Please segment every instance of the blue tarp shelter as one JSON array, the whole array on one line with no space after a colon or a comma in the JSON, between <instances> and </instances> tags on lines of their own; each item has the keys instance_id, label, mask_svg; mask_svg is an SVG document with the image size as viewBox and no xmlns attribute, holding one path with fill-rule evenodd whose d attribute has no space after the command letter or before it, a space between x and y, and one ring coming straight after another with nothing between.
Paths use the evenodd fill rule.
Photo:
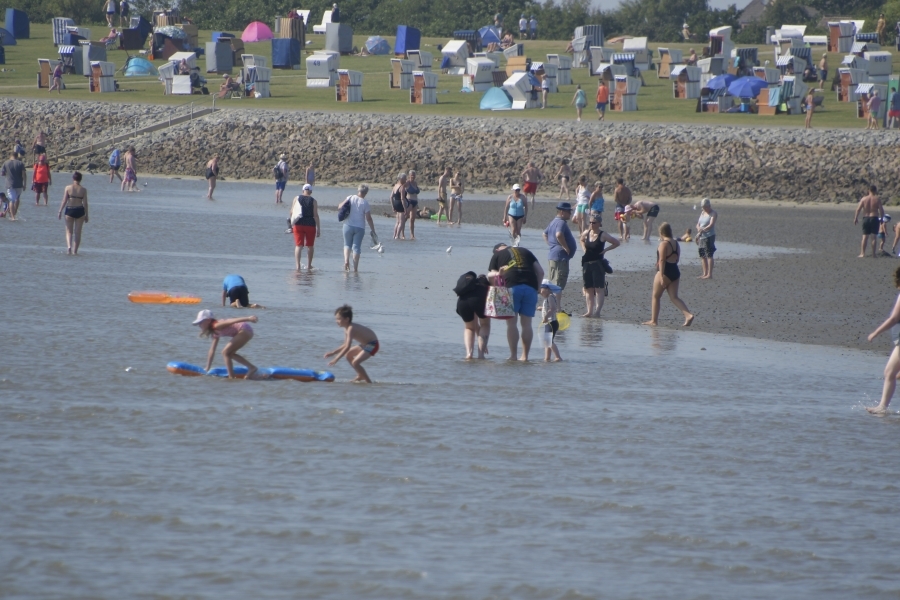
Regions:
<instances>
[{"instance_id":1,"label":"blue tarp shelter","mask_svg":"<svg viewBox=\"0 0 900 600\"><path fill-rule=\"evenodd\" d=\"M371 36L366 40L365 45L366 50L369 54L376 55L386 55L390 54L390 45L385 39L379 36Z\"/></svg>"},{"instance_id":2,"label":"blue tarp shelter","mask_svg":"<svg viewBox=\"0 0 900 600\"><path fill-rule=\"evenodd\" d=\"M480 102L480 110L512 109L512 99L504 89L499 87L493 87L484 94Z\"/></svg>"},{"instance_id":3,"label":"blue tarp shelter","mask_svg":"<svg viewBox=\"0 0 900 600\"><path fill-rule=\"evenodd\" d=\"M135 56L129 58L125 67L124 72L126 77L142 76L159 75L157 70L150 61L144 58Z\"/></svg>"},{"instance_id":4,"label":"blue tarp shelter","mask_svg":"<svg viewBox=\"0 0 900 600\"><path fill-rule=\"evenodd\" d=\"M300 66L300 41L295 38L274 38L271 40L272 48L272 68L292 69L296 66Z\"/></svg>"},{"instance_id":5,"label":"blue tarp shelter","mask_svg":"<svg viewBox=\"0 0 900 600\"><path fill-rule=\"evenodd\" d=\"M410 50L420 50L421 34L420 29L404 25L398 25L395 45L394 49L394 53L398 55L404 54Z\"/></svg>"},{"instance_id":6,"label":"blue tarp shelter","mask_svg":"<svg viewBox=\"0 0 900 600\"><path fill-rule=\"evenodd\" d=\"M16 39L11 32L3 28L0 28L0 46L6 46L17 45Z\"/></svg>"},{"instance_id":7,"label":"blue tarp shelter","mask_svg":"<svg viewBox=\"0 0 900 600\"><path fill-rule=\"evenodd\" d=\"M25 12L12 8L6 8L4 28L10 32L17 39L30 39L30 25L28 16Z\"/></svg>"},{"instance_id":8,"label":"blue tarp shelter","mask_svg":"<svg viewBox=\"0 0 900 600\"><path fill-rule=\"evenodd\" d=\"M486 26L479 29L478 32L481 38L482 45L485 45L493 43L498 44L501 42L501 35L500 28L492 26Z\"/></svg>"},{"instance_id":9,"label":"blue tarp shelter","mask_svg":"<svg viewBox=\"0 0 900 600\"><path fill-rule=\"evenodd\" d=\"M735 80L727 88L729 93L733 96L744 98L754 98L759 95L761 89L768 87L768 83L764 80L760 78L752 76L746 76Z\"/></svg>"}]
</instances>

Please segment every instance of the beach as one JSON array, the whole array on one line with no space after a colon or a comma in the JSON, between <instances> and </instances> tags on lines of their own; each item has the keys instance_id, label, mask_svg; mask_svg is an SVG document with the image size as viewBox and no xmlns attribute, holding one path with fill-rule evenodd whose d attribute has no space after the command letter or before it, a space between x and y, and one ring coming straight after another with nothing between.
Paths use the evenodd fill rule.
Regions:
<instances>
[{"instance_id":1,"label":"beach","mask_svg":"<svg viewBox=\"0 0 900 600\"><path fill-rule=\"evenodd\" d=\"M557 338L564 362L545 364L536 344L529 364L506 361L505 325L494 324L488 361L465 361L453 287L461 272L486 270L493 244L504 239L497 200L467 201L466 216L489 224L448 228L419 222L416 242L391 241L392 219L375 217L385 254L364 247L358 275L342 271L340 227L332 207L350 190L317 187L322 228L312 272L294 271L292 237L283 233L288 206L275 206L271 183L221 182L211 203L203 180L139 177L140 194L123 194L101 174L84 177L92 205L79 256L67 256L55 206L35 207L26 195L19 222L0 222L5 287L9 292L0 377L0 493L2 541L0 586L5 596L130 596L365 598L632 598L636 597L893 598L898 590L890 558L899 531L890 517L896 464L872 459L873 450L896 439L896 415L877 420L863 410L879 395L887 336L863 351L852 348L852 326L867 332L884 317L894 293L872 277L895 263L889 259L854 262L856 230L844 209L716 204L722 218L716 280L698 283L685 265L684 297L699 316L688 330L665 302L659 329L637 325L647 315L653 248L632 243L617 256L603 319L575 319ZM167 373L169 360L203 364L209 345L191 324L201 307L222 318L255 314L254 336L241 353L257 365L333 370L336 382L238 381ZM332 311L345 302L354 308L354 321L373 329L382 347L365 365L375 385L351 385L352 370L344 361L330 368L323 354L344 339ZM251 300L269 308L245 311L221 307L222 279L231 272L246 278ZM127 301L129 291L154 289L202 296L199 305L139 305ZM693 227L693 206L663 202L660 218ZM538 229L527 229L522 238L545 263ZM386 189L370 191L376 216L388 210ZM751 315L780 321L779 330L747 325ZM534 222L549 220L553 203L541 200ZM56 204L65 175L57 173L50 194ZM776 244L809 251L794 256ZM777 341L795 335L812 343Z\"/></svg>"}]
</instances>

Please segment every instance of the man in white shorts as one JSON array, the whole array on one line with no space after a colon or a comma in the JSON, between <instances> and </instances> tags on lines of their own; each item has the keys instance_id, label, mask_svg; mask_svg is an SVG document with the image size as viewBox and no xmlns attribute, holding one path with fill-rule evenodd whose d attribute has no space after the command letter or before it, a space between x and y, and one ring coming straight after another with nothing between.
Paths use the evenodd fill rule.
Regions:
<instances>
[{"instance_id":1,"label":"man in white shorts","mask_svg":"<svg viewBox=\"0 0 900 600\"><path fill-rule=\"evenodd\" d=\"M24 163L20 160L15 152L10 154L10 158L0 169L0 175L6 176L7 195L9 203L9 209L7 216L12 220L16 220L19 202L20 197L24 190L26 170Z\"/></svg>"}]
</instances>

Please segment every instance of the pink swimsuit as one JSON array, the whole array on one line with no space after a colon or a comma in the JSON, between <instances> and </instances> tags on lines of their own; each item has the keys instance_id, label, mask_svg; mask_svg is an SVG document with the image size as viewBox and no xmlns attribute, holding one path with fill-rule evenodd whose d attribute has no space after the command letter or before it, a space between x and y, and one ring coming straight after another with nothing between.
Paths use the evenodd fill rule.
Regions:
<instances>
[{"instance_id":1,"label":"pink swimsuit","mask_svg":"<svg viewBox=\"0 0 900 600\"><path fill-rule=\"evenodd\" d=\"M240 323L229 325L214 332L212 336L216 338L227 337L235 337L239 332L245 331L252 335L253 331L249 323L245 322L240 322Z\"/></svg>"}]
</instances>

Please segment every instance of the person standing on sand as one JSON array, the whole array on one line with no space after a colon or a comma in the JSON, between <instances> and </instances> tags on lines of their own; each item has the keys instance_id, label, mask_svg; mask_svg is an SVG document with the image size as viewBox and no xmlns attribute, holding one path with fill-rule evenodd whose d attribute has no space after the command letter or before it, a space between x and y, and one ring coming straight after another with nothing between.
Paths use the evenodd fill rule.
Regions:
<instances>
[{"instance_id":1,"label":"person standing on sand","mask_svg":"<svg viewBox=\"0 0 900 600\"><path fill-rule=\"evenodd\" d=\"M438 198L437 200L439 207L437 214L437 223L439 227L441 224L441 218L442 214L446 214L448 224L452 216L452 204L448 205L448 194L447 189L451 176L451 171L450 167L445 167L443 174L439 177L438 184Z\"/></svg>"},{"instance_id":2,"label":"person standing on sand","mask_svg":"<svg viewBox=\"0 0 900 600\"><path fill-rule=\"evenodd\" d=\"M291 212L291 219L292 231L295 242L295 262L297 271L302 270L301 259L303 247L307 248L307 263L306 268L309 272L313 269L312 264L315 240L320 237L320 222L318 212L317 201L312 196L312 185L304 184L301 195L296 197L293 202Z\"/></svg>"},{"instance_id":3,"label":"person standing on sand","mask_svg":"<svg viewBox=\"0 0 900 600\"><path fill-rule=\"evenodd\" d=\"M38 158L37 162L33 168L33 184L32 189L36 195L35 197L36 205L39 205L40 195L44 194L45 206L48 204L48 189L52 182L52 178L50 168L46 156L42 154Z\"/></svg>"},{"instance_id":4,"label":"person standing on sand","mask_svg":"<svg viewBox=\"0 0 900 600\"><path fill-rule=\"evenodd\" d=\"M311 161L308 165L305 174L306 184L313 186L315 185L316 174L315 173L315 162Z\"/></svg>"},{"instance_id":5,"label":"person standing on sand","mask_svg":"<svg viewBox=\"0 0 900 600\"><path fill-rule=\"evenodd\" d=\"M510 248L505 242L495 245L489 267L488 279L494 281L498 276L503 279L510 292L515 312L522 327L521 336L522 352L518 360L527 361L533 338L532 320L536 312L539 286L544 277L544 271L535 256L525 248ZM509 360L515 360L520 337L517 318L507 319L507 339L510 351Z\"/></svg>"},{"instance_id":6,"label":"person standing on sand","mask_svg":"<svg viewBox=\"0 0 900 600\"><path fill-rule=\"evenodd\" d=\"M606 85L604 80L601 78L598 84L598 88L596 96L596 108L598 116L598 120L603 121L605 118L605 112L609 99L609 89Z\"/></svg>"},{"instance_id":7,"label":"person standing on sand","mask_svg":"<svg viewBox=\"0 0 900 600\"><path fill-rule=\"evenodd\" d=\"M216 186L217 178L219 174L219 167L218 163L219 159L219 154L217 153L207 162L205 176L208 182L208 191L206 198L210 200L214 200L213 195Z\"/></svg>"},{"instance_id":8,"label":"person standing on sand","mask_svg":"<svg viewBox=\"0 0 900 600\"><path fill-rule=\"evenodd\" d=\"M450 212L452 215L454 204L457 209L457 219L455 223L457 226L461 226L462 212L462 208L464 185L464 181L463 176L460 170L456 170L450 181L450 199L451 205Z\"/></svg>"},{"instance_id":9,"label":"person standing on sand","mask_svg":"<svg viewBox=\"0 0 900 600\"><path fill-rule=\"evenodd\" d=\"M605 301L606 289L605 253L620 246L620 242L615 238L602 230L602 213L593 213L590 218L590 228L581 234L580 241L584 253L582 257L583 291L586 303L586 311L581 317L598 318ZM605 249L606 242L610 244L609 248Z\"/></svg>"},{"instance_id":10,"label":"person standing on sand","mask_svg":"<svg viewBox=\"0 0 900 600\"><path fill-rule=\"evenodd\" d=\"M287 156L284 152L279 155L279 160L273 170L276 188L275 199L275 203L282 203L282 196L289 178L290 167L286 161Z\"/></svg>"},{"instance_id":11,"label":"person standing on sand","mask_svg":"<svg viewBox=\"0 0 900 600\"><path fill-rule=\"evenodd\" d=\"M581 122L582 118L582 112L586 105L586 95L580 84L578 84L573 98L571 104L575 106L577 115L577 121Z\"/></svg>"},{"instance_id":12,"label":"person standing on sand","mask_svg":"<svg viewBox=\"0 0 900 600\"><path fill-rule=\"evenodd\" d=\"M811 119L815 109L814 92L812 88L810 88L804 101L804 104L806 109L805 128L807 129L811 128Z\"/></svg>"},{"instance_id":13,"label":"person standing on sand","mask_svg":"<svg viewBox=\"0 0 900 600\"><path fill-rule=\"evenodd\" d=\"M712 209L709 198L704 198L701 203L701 213L698 219L696 241L701 262L702 268L702 273L699 279L711 279L714 265L714 254L716 250L715 242L716 236L715 226L717 221L717 212Z\"/></svg>"},{"instance_id":14,"label":"person standing on sand","mask_svg":"<svg viewBox=\"0 0 900 600\"><path fill-rule=\"evenodd\" d=\"M678 263L680 256L680 249L678 241L673 239L671 227L668 223L664 222L659 227L660 244L657 250L657 271L654 276L651 303L651 319L643 324L657 327L660 308L660 302L663 292L667 292L673 304L684 314L685 320L683 326L688 327L693 323L694 316L683 301L679 298L678 293L680 274Z\"/></svg>"},{"instance_id":15,"label":"person standing on sand","mask_svg":"<svg viewBox=\"0 0 900 600\"><path fill-rule=\"evenodd\" d=\"M626 206L630 205L633 199L631 190L625 185L623 178L617 178L614 194L614 201L616 205L615 212L616 219L618 223L618 230L621 240L627 240L630 236L630 227L625 217L625 210Z\"/></svg>"},{"instance_id":16,"label":"person standing on sand","mask_svg":"<svg viewBox=\"0 0 900 600\"><path fill-rule=\"evenodd\" d=\"M876 241L880 223L884 213L882 204L878 196L876 186L872 185L869 189L869 194L861 199L858 204L854 217L854 225L858 224L860 214L862 214L862 233L861 250L858 258L864 258L867 244L870 236L872 240L872 254L873 258L877 257L876 250Z\"/></svg>"},{"instance_id":17,"label":"person standing on sand","mask_svg":"<svg viewBox=\"0 0 900 600\"><path fill-rule=\"evenodd\" d=\"M134 146L129 146L129 147L124 156L126 169L125 170L125 177L122 183L121 191L136 192L140 192L140 188L137 188L136 165L136 152Z\"/></svg>"},{"instance_id":18,"label":"person standing on sand","mask_svg":"<svg viewBox=\"0 0 900 600\"><path fill-rule=\"evenodd\" d=\"M897 384L897 380L900 376L900 295L899 293L893 308L888 318L868 336L868 341L871 342L884 331L891 330L891 339L894 345L884 370L884 383L880 403L874 407L865 407L870 414L882 415L886 414ZM900 290L900 266L894 272L894 286Z\"/></svg>"},{"instance_id":19,"label":"person standing on sand","mask_svg":"<svg viewBox=\"0 0 900 600\"><path fill-rule=\"evenodd\" d=\"M560 183L560 193L558 199L561 200L564 192L566 195L566 200L570 201L570 192L568 186L572 173L572 171L568 163L567 159L563 158L560 162L560 166L556 175Z\"/></svg>"},{"instance_id":20,"label":"person standing on sand","mask_svg":"<svg viewBox=\"0 0 900 600\"><path fill-rule=\"evenodd\" d=\"M526 168L521 175L524 182L523 192L526 197L531 193L531 206L534 210L536 199L536 192L540 183L542 182L543 176L540 170L535 165L533 161L529 161Z\"/></svg>"}]
</instances>

